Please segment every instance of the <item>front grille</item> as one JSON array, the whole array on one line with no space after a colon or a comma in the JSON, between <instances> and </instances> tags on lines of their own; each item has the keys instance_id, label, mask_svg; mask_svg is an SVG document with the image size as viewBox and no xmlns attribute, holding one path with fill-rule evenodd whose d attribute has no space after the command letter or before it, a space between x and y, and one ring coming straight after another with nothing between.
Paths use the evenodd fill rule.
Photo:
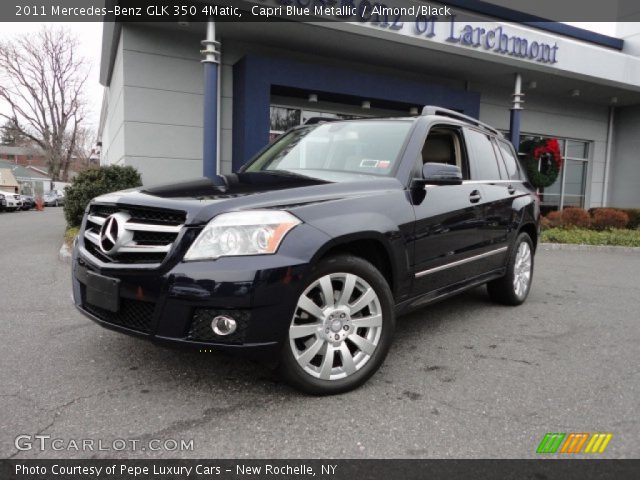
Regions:
<instances>
[{"instance_id":1,"label":"front grille","mask_svg":"<svg viewBox=\"0 0 640 480\"><path fill-rule=\"evenodd\" d=\"M163 261L175 242L186 219L186 213L180 211L131 206L92 205L88 215L84 235L86 249L92 256L105 263L134 264L146 264L156 266ZM112 214L123 213L117 216L124 231L118 235L126 235L125 243L119 246L114 252L106 253L100 248L101 242L100 233L102 227ZM109 252L109 247L104 249Z\"/></svg>"},{"instance_id":2,"label":"front grille","mask_svg":"<svg viewBox=\"0 0 640 480\"><path fill-rule=\"evenodd\" d=\"M152 327L153 314L155 307L154 303L122 298L120 301L120 308L118 312L112 312L87 303L83 297L83 306L82 308L102 321L127 328L144 333L151 333Z\"/></svg>"},{"instance_id":3,"label":"front grille","mask_svg":"<svg viewBox=\"0 0 640 480\"><path fill-rule=\"evenodd\" d=\"M131 221L141 223L145 223L167 225L179 225L183 224L186 218L185 212L179 211L149 208L134 206L122 206L96 205L91 206L90 213L100 216L105 217L120 211L125 211L131 215Z\"/></svg>"},{"instance_id":4,"label":"front grille","mask_svg":"<svg viewBox=\"0 0 640 480\"><path fill-rule=\"evenodd\" d=\"M248 321L250 316L249 311L243 310L225 310L197 308L193 312L192 320L189 331L187 335L188 340L226 343L237 344L243 343L248 325ZM233 318L237 323L237 330L232 334L225 336L216 335L211 328L211 323L214 317L224 315Z\"/></svg>"},{"instance_id":5,"label":"front grille","mask_svg":"<svg viewBox=\"0 0 640 480\"><path fill-rule=\"evenodd\" d=\"M133 239L137 244L142 245L146 244L149 245L164 244L173 242L175 239L175 234L173 233L160 232L144 231L134 231Z\"/></svg>"},{"instance_id":6,"label":"front grille","mask_svg":"<svg viewBox=\"0 0 640 480\"><path fill-rule=\"evenodd\" d=\"M124 264L157 264L162 262L167 255L164 253L139 253L132 252L128 253L122 253L117 256L117 262ZM98 246L91 242L85 242L85 248L90 254L105 263L110 263L114 261L113 258L103 253Z\"/></svg>"}]
</instances>

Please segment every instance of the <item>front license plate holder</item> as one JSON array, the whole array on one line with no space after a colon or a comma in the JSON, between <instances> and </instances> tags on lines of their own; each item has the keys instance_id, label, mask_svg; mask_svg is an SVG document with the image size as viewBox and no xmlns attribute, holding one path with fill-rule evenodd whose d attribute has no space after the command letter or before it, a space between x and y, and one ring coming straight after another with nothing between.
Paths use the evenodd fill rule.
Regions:
<instances>
[{"instance_id":1,"label":"front license plate holder","mask_svg":"<svg viewBox=\"0 0 640 480\"><path fill-rule=\"evenodd\" d=\"M120 307L120 297L119 293L120 285L120 280L95 273L89 270L85 270L82 280L85 285L85 298L86 302L94 306L113 312L118 312Z\"/></svg>"}]
</instances>

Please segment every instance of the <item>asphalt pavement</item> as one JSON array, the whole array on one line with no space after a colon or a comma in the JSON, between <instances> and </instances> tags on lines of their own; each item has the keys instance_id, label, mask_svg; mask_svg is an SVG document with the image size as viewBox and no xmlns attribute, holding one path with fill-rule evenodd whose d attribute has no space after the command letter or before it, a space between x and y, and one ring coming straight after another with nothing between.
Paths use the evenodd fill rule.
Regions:
<instances>
[{"instance_id":1,"label":"asphalt pavement","mask_svg":"<svg viewBox=\"0 0 640 480\"><path fill-rule=\"evenodd\" d=\"M57 260L65 225L61 208L48 208L43 212L0 213L0 458L116 458L121 457L272 458L535 458L538 445L546 432L609 432L614 435L602 458L640 458L640 299L640 252L539 250L529 301L517 308L493 305L482 287L399 319L395 341L383 368L363 387L346 395L319 398L303 395L279 382L267 366L218 354L177 351L102 329L78 313L70 302L70 266ZM120 452L118 440L138 440L137 447L155 439L193 442L190 450L156 451L127 448ZM37 435L58 439L59 450L16 450L15 438L32 439ZM73 442L89 439L109 450L77 451Z\"/></svg>"}]
</instances>

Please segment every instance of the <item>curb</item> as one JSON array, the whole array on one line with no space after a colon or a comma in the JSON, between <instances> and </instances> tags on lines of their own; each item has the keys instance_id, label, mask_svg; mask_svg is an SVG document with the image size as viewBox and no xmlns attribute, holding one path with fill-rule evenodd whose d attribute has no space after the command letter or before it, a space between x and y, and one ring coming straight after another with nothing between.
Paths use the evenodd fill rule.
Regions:
<instances>
[{"instance_id":1,"label":"curb","mask_svg":"<svg viewBox=\"0 0 640 480\"><path fill-rule=\"evenodd\" d=\"M67 264L71 264L72 254L71 250L69 248L66 244L67 243L63 243L59 251L58 255L58 259L62 262Z\"/></svg>"},{"instance_id":2,"label":"curb","mask_svg":"<svg viewBox=\"0 0 640 480\"><path fill-rule=\"evenodd\" d=\"M545 250L555 250L578 251L591 251L606 252L629 253L640 253L640 247L627 247L623 246L601 245L571 244L555 243L540 243L540 246Z\"/></svg>"}]
</instances>

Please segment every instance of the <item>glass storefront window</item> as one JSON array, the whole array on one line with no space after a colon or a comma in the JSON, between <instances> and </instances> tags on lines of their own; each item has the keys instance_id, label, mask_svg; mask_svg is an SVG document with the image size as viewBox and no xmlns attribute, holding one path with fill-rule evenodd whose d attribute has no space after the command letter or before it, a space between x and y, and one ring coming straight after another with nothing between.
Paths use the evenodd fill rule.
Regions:
<instances>
[{"instance_id":1,"label":"glass storefront window","mask_svg":"<svg viewBox=\"0 0 640 480\"><path fill-rule=\"evenodd\" d=\"M272 105L270 107L270 137L269 141L272 142L290 128L301 125L311 118L317 117L344 120L349 120L363 118L364 116L313 110L308 110L300 108Z\"/></svg>"},{"instance_id":2,"label":"glass storefront window","mask_svg":"<svg viewBox=\"0 0 640 480\"><path fill-rule=\"evenodd\" d=\"M561 190L561 186L560 175L557 180L550 187L542 188L540 189L540 193L541 207L544 213L551 210L557 210L560 208Z\"/></svg>"},{"instance_id":3,"label":"glass storefront window","mask_svg":"<svg viewBox=\"0 0 640 480\"><path fill-rule=\"evenodd\" d=\"M540 189L541 209L543 214L568 207L585 208L586 183L587 179L589 147L589 142L560 138L556 137L559 143L563 158L563 167L556 181L551 186ZM536 137L527 135L521 136L521 142Z\"/></svg>"},{"instance_id":4,"label":"glass storefront window","mask_svg":"<svg viewBox=\"0 0 640 480\"><path fill-rule=\"evenodd\" d=\"M350 120L354 119L363 118L360 116L352 115L337 113L313 111L304 110L302 114L302 122L303 124L311 118L317 117L344 120Z\"/></svg>"},{"instance_id":5,"label":"glass storefront window","mask_svg":"<svg viewBox=\"0 0 640 480\"><path fill-rule=\"evenodd\" d=\"M584 208L585 187L587 174L587 162L580 160L573 160L567 159L565 162L564 187L564 198L563 207L577 207Z\"/></svg>"},{"instance_id":6,"label":"glass storefront window","mask_svg":"<svg viewBox=\"0 0 640 480\"><path fill-rule=\"evenodd\" d=\"M270 106L270 130L273 132L277 132L281 133L295 126L300 125L301 113L301 109L287 108L286 107Z\"/></svg>"},{"instance_id":7,"label":"glass storefront window","mask_svg":"<svg viewBox=\"0 0 640 480\"><path fill-rule=\"evenodd\" d=\"M586 159L587 157L588 143L584 142L569 140L567 142L566 153L565 151L566 157L571 158Z\"/></svg>"}]
</instances>

